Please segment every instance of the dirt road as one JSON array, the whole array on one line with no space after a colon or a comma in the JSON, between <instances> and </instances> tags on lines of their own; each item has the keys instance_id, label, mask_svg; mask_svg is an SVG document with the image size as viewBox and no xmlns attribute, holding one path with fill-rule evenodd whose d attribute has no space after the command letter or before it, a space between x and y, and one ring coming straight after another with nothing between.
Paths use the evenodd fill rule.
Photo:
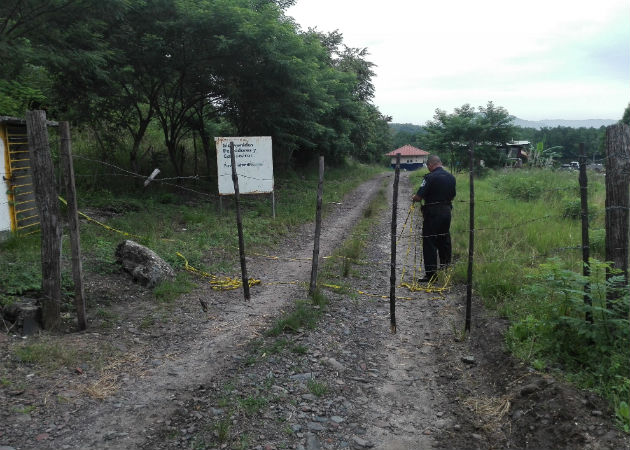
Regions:
<instances>
[{"instance_id":1,"label":"dirt road","mask_svg":"<svg viewBox=\"0 0 630 450\"><path fill-rule=\"evenodd\" d=\"M275 282L309 281L313 226L304 227L277 249L275 261L258 255L249 260L250 275L263 279L263 286L253 287L251 303L243 302L241 291L215 292L204 286L181 299L166 321L151 327L139 327L146 295L133 288L118 293L135 296L133 304L120 299L121 326L110 331L78 335L88 347L114 341L121 353L120 364L94 375L87 370L65 375L56 385L36 374L29 376L21 393L2 388L3 409L1 413L0 449L169 449L174 448L213 449L329 449L352 448L404 449L533 448L602 449L630 448L629 438L615 429L612 414L601 400L518 363L503 351L503 320L486 315L475 303L472 334L462 336L464 290L454 285L445 297L399 289L398 294L411 299L397 301L397 334L389 332L389 303L382 298L356 294L357 289L367 293L389 294L389 214L388 210L366 239L366 264L355 267L348 293L327 292L328 302L316 327L280 336L269 336L264 333L279 315L307 296L304 284L280 284ZM321 255L328 255L343 242L371 199L386 181L390 202L392 174L368 181L333 209L323 224ZM401 229L413 188L402 173L398 216ZM93 284L94 295L126 282L120 274L111 274L112 279L101 279ZM101 401L93 398L85 385L105 379L112 387ZM208 310L201 310L199 298L205 301Z\"/></svg>"}]
</instances>

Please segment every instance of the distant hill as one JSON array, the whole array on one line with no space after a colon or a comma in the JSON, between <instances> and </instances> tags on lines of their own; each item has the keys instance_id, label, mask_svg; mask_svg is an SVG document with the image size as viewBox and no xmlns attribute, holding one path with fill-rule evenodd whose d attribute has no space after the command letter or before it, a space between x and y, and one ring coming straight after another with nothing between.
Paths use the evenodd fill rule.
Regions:
<instances>
[{"instance_id":1,"label":"distant hill","mask_svg":"<svg viewBox=\"0 0 630 450\"><path fill-rule=\"evenodd\" d=\"M419 125L408 123L390 123L389 126L392 129L398 132L405 132L414 134L423 131L423 127Z\"/></svg>"},{"instance_id":2,"label":"distant hill","mask_svg":"<svg viewBox=\"0 0 630 450\"><path fill-rule=\"evenodd\" d=\"M546 120L532 121L516 118L512 121L514 125L526 128L532 128L539 129L543 127L553 128L555 127L586 128L599 128L602 126L614 125L618 121L607 119L597 119L575 120L553 119Z\"/></svg>"}]
</instances>

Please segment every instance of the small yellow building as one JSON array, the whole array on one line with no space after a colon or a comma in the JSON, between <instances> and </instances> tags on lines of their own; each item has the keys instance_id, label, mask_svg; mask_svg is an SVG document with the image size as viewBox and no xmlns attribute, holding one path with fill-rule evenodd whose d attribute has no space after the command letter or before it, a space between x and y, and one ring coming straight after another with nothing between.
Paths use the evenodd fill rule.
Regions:
<instances>
[{"instance_id":1,"label":"small yellow building","mask_svg":"<svg viewBox=\"0 0 630 450\"><path fill-rule=\"evenodd\" d=\"M0 116L0 182L0 237L5 236L12 232L23 234L27 234L38 230L40 221L32 182L26 124L25 120L12 117Z\"/></svg>"}]
</instances>

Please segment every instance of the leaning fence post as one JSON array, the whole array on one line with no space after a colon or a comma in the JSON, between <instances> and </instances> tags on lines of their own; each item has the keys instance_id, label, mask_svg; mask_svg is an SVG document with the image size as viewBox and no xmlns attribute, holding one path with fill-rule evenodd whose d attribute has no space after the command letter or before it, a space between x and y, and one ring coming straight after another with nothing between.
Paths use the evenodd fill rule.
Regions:
<instances>
[{"instance_id":1,"label":"leaning fence post","mask_svg":"<svg viewBox=\"0 0 630 450\"><path fill-rule=\"evenodd\" d=\"M243 233L240 209L240 203L238 177L236 167L234 148L234 143L230 141L230 153L232 169L232 178L234 185L235 204L236 210L239 245L239 251L242 274L242 280L244 292L244 296L246 300L250 299L249 283L247 275L245 254Z\"/></svg>"},{"instance_id":2,"label":"leaning fence post","mask_svg":"<svg viewBox=\"0 0 630 450\"><path fill-rule=\"evenodd\" d=\"M77 202L71 147L71 142L70 131L68 122L59 123L61 143L60 150L67 195L68 218L71 249L72 268L75 296L75 305L79 330L85 330L87 327L85 297L83 283L79 226Z\"/></svg>"},{"instance_id":3,"label":"leaning fence post","mask_svg":"<svg viewBox=\"0 0 630 450\"><path fill-rule=\"evenodd\" d=\"M395 174L393 188L392 218L391 227L391 247L390 280L390 327L392 333L396 333L397 329L395 312L396 304L396 236L397 226L398 190L400 170L400 153L396 153L396 159Z\"/></svg>"},{"instance_id":4,"label":"leaning fence post","mask_svg":"<svg viewBox=\"0 0 630 450\"><path fill-rule=\"evenodd\" d=\"M33 173L33 184L39 212L41 228L42 291L43 295L42 310L42 321L45 329L54 329L59 325L60 317L61 287L61 229L59 221L59 213L58 198L55 186L55 177L49 144L46 115L44 110L26 111L26 118L29 152Z\"/></svg>"},{"instance_id":5,"label":"leaning fence post","mask_svg":"<svg viewBox=\"0 0 630 450\"><path fill-rule=\"evenodd\" d=\"M630 183L630 126L620 123L606 128L606 199L605 203L606 211L605 219L606 235L606 260L612 262L614 268L620 270L624 278L624 285L628 286L628 244L630 201L629 187ZM612 291L608 297L611 300L617 295ZM612 278L612 273L607 270L606 279Z\"/></svg>"},{"instance_id":6,"label":"leaning fence post","mask_svg":"<svg viewBox=\"0 0 630 450\"><path fill-rule=\"evenodd\" d=\"M469 179L470 200L469 219L469 252L468 257L467 280L466 314L465 323L465 331L470 332L471 324L472 293L473 275L474 241L474 208L475 204L474 199L474 143L470 143Z\"/></svg>"},{"instance_id":7,"label":"leaning fence post","mask_svg":"<svg viewBox=\"0 0 630 450\"><path fill-rule=\"evenodd\" d=\"M319 248L321 228L321 220L322 200L323 192L324 170L324 156L320 156L319 163L319 177L317 193L316 214L316 221L313 252L311 277L310 281L309 294L312 298L317 287L317 283L319 252Z\"/></svg>"},{"instance_id":8,"label":"leaning fence post","mask_svg":"<svg viewBox=\"0 0 630 450\"><path fill-rule=\"evenodd\" d=\"M586 159L584 147L584 143L579 143L580 152L579 161L579 181L580 187L581 209L582 237L583 275L587 280L584 286L584 302L587 308L585 318L587 322L593 323L593 319L591 307L592 303L590 295L590 284L589 280L590 272L589 260L590 254L590 248L588 226L588 207L587 188Z\"/></svg>"}]
</instances>

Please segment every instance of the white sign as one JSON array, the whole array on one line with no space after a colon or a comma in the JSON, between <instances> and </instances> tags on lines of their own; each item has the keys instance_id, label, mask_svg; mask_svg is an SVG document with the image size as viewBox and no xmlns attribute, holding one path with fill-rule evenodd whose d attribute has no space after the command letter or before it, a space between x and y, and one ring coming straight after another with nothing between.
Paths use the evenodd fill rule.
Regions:
<instances>
[{"instance_id":1,"label":"white sign","mask_svg":"<svg viewBox=\"0 0 630 450\"><path fill-rule=\"evenodd\" d=\"M232 177L232 169L230 151L230 142L234 144L235 163L239 186L239 193L244 194L269 193L274 191L272 152L272 141L270 135L261 137L216 137L215 141L217 152L218 182L218 190L220 195L229 195L234 194L234 187Z\"/></svg>"}]
</instances>

